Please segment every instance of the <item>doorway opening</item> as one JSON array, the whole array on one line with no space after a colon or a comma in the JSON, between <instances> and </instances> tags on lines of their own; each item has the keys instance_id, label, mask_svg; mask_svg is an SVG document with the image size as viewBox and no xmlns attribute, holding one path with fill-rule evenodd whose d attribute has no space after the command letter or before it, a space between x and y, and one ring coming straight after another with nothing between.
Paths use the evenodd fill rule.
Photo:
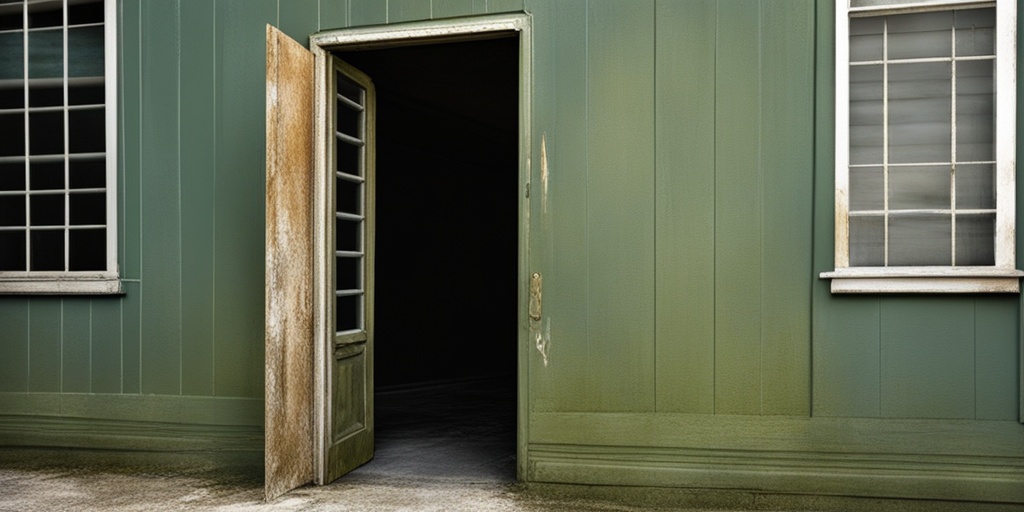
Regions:
<instances>
[{"instance_id":1,"label":"doorway opening","mask_svg":"<svg viewBox=\"0 0 1024 512\"><path fill-rule=\"evenodd\" d=\"M518 307L519 169L519 40L514 32L499 38L334 52L338 57L371 76L376 89L376 194L374 331L375 459L359 471L402 477L462 477L515 480Z\"/></svg>"}]
</instances>

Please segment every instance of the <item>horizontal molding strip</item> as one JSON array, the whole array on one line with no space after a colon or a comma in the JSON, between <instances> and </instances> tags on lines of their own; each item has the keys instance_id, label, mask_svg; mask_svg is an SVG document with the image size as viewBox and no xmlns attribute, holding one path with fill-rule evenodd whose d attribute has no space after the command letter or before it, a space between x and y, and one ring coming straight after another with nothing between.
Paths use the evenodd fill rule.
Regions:
<instances>
[{"instance_id":1,"label":"horizontal molding strip","mask_svg":"<svg viewBox=\"0 0 1024 512\"><path fill-rule=\"evenodd\" d=\"M21 416L32 416L71 419L106 420L151 423L160 423L190 425L212 425L262 428L264 417L264 400L252 398L122 394L40 393L22 393L6 392L0 394L0 417Z\"/></svg>"},{"instance_id":2,"label":"horizontal molding strip","mask_svg":"<svg viewBox=\"0 0 1024 512\"><path fill-rule=\"evenodd\" d=\"M57 417L27 416L0 416L0 445L9 446L159 451L262 451L264 446L264 433L262 427L249 425L238 426L186 424Z\"/></svg>"},{"instance_id":3,"label":"horizontal molding strip","mask_svg":"<svg viewBox=\"0 0 1024 512\"><path fill-rule=\"evenodd\" d=\"M649 447L757 452L824 453L846 456L865 454L884 454L888 457L930 456L1002 459L1019 466L1024 477L1024 425L1012 420L1001 421L802 417L780 416L676 414L670 413L581 413L531 412L529 429L531 445Z\"/></svg>"}]
</instances>

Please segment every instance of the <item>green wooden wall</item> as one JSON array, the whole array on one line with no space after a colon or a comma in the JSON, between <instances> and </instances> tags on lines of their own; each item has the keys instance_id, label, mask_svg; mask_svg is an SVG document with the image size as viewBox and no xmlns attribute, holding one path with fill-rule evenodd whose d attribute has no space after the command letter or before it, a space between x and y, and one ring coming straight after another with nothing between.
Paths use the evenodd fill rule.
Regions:
<instances>
[{"instance_id":1,"label":"green wooden wall","mask_svg":"<svg viewBox=\"0 0 1024 512\"><path fill-rule=\"evenodd\" d=\"M165 1L119 0L119 259L126 295L119 297L0 297L0 428L24 418L41 416L76 421L156 422L207 425L207 430L181 428L170 435L185 436L214 432L213 426L249 426L256 433L263 421L263 369L265 24L275 24L301 42L320 29L521 10L520 0L183 0ZM137 446L124 435L97 436L85 430L49 442L105 446ZM7 436L5 430L0 442L48 442L34 433Z\"/></svg>"},{"instance_id":2,"label":"green wooden wall","mask_svg":"<svg viewBox=\"0 0 1024 512\"><path fill-rule=\"evenodd\" d=\"M245 426L257 433L263 417L264 24L273 23L301 41L317 30L496 12L527 11L532 19L530 269L544 274L544 317L538 332L547 344L547 362L531 347L526 386L527 478L536 481L761 489L786 492L1024 501L1024 428L1020 423L1020 298L1015 295L833 296L817 273L833 268L833 2L829 0L180 0L164 2L122 1L120 5L120 254L126 296L93 298L1 297L0 305L0 429L17 417L44 416L82 423L81 433L102 431L107 422L167 422L188 436ZM72 444L132 446L129 436L113 434L103 442L83 434Z\"/></svg>"},{"instance_id":3,"label":"green wooden wall","mask_svg":"<svg viewBox=\"0 0 1024 512\"><path fill-rule=\"evenodd\" d=\"M546 194L534 203L536 265L544 270L546 322L550 321L550 365L532 365L534 407L542 411L581 411L807 415L810 411L812 210L814 165L814 4L810 2L590 2L532 3L535 27L534 145L546 150Z\"/></svg>"}]
</instances>

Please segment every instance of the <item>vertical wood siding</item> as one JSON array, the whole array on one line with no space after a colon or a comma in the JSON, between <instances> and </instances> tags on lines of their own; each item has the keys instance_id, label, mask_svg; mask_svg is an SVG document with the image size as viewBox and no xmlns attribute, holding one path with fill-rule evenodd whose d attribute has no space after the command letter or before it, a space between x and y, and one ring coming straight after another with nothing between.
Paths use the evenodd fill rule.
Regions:
<instances>
[{"instance_id":1,"label":"vertical wood siding","mask_svg":"<svg viewBox=\"0 0 1024 512\"><path fill-rule=\"evenodd\" d=\"M832 267L832 3L828 1L434 0L429 2L360 0L179 0L171 2L122 1L120 15L120 262L126 293L123 297L0 297L0 393L145 394L260 399L263 394L263 350L264 24L273 22L299 41L321 29L526 9L534 17L534 59L532 267L544 273L544 326L550 340L548 366L532 351L530 401L538 412L625 412L1008 420L1017 418L1019 297L834 297L816 274Z\"/></svg>"},{"instance_id":2,"label":"vertical wood siding","mask_svg":"<svg viewBox=\"0 0 1024 512\"><path fill-rule=\"evenodd\" d=\"M264 110L264 26L273 23L301 42L318 30L357 25L522 10L522 0L447 0L423 1L328 0L181 0L154 2L124 0L119 3L119 261L126 294L121 297L0 297L0 393L130 394L263 399ZM247 410L236 415L240 424L259 419ZM83 415L111 416L104 411L93 409ZM48 410L69 410L69 400ZM230 413L207 415L229 420Z\"/></svg>"},{"instance_id":3,"label":"vertical wood siding","mask_svg":"<svg viewBox=\"0 0 1024 512\"><path fill-rule=\"evenodd\" d=\"M531 360L534 406L541 411L663 412L808 415L810 410L810 311L814 110L814 4L804 1L754 3L734 1L628 3L583 1L527 4L536 21L534 147L546 150L533 161L546 160L547 177L540 177L545 194L534 203L536 263L545 273L545 315L551 322L549 366Z\"/></svg>"}]
</instances>

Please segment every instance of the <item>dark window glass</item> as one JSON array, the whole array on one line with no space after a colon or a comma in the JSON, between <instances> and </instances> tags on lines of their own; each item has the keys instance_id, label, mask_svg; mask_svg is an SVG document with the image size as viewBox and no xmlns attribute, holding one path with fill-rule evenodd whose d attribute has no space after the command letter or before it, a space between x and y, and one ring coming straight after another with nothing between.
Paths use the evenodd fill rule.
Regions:
<instances>
[{"instance_id":1,"label":"dark window glass","mask_svg":"<svg viewBox=\"0 0 1024 512\"><path fill-rule=\"evenodd\" d=\"M64 271L64 230L33 230L30 234L30 270L37 271Z\"/></svg>"},{"instance_id":2,"label":"dark window glass","mask_svg":"<svg viewBox=\"0 0 1024 512\"><path fill-rule=\"evenodd\" d=\"M71 194L69 198L70 206L70 225L103 225L106 221L106 211L105 207L106 193L79 193L77 194Z\"/></svg>"},{"instance_id":3,"label":"dark window glass","mask_svg":"<svg viewBox=\"0 0 1024 512\"><path fill-rule=\"evenodd\" d=\"M31 224L34 226L55 226L64 225L64 194L38 194L30 196Z\"/></svg>"},{"instance_id":4,"label":"dark window glass","mask_svg":"<svg viewBox=\"0 0 1024 512\"><path fill-rule=\"evenodd\" d=\"M84 230L70 230L69 235L70 248L69 253L69 266L71 271L100 271L106 269L106 234L104 229L86 229Z\"/></svg>"},{"instance_id":5,"label":"dark window glass","mask_svg":"<svg viewBox=\"0 0 1024 512\"><path fill-rule=\"evenodd\" d=\"M0 231L0 247L4 248L0 252L0 271L22 271L26 270L25 246L25 240L26 236L24 231Z\"/></svg>"}]
</instances>

